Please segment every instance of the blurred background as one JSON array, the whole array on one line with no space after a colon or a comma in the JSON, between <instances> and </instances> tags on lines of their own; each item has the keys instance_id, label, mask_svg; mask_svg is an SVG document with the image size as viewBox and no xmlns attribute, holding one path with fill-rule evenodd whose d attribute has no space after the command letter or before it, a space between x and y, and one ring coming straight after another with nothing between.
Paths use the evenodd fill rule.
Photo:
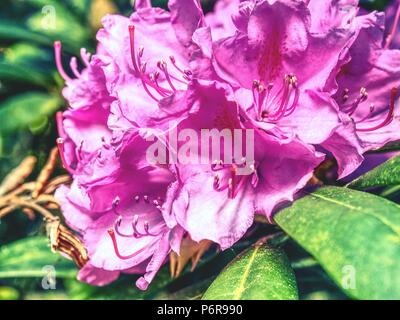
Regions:
<instances>
[{"instance_id":1,"label":"blurred background","mask_svg":"<svg viewBox=\"0 0 400 320\"><path fill-rule=\"evenodd\" d=\"M51 149L55 146L56 132L54 116L57 111L67 107L60 93L64 83L57 72L53 55L53 42L58 39L62 42L66 61L70 56L78 55L81 47L87 48L89 52L93 52L95 47L95 34L101 25L100 20L105 14L118 12L128 16L132 11L132 3L128 0L0 0L0 181L28 155L33 155L39 159L31 176L36 176L45 163ZM52 254L48 246L41 217L30 217L19 211L0 219L0 299L60 299L145 298L144 294L138 292L134 286L134 280L123 277L111 286L103 289L93 288L79 283L75 280L76 268L73 263ZM235 254L235 248L225 254L209 258L210 262L201 266L195 282L200 284L189 289L180 289L186 283L194 282L193 276L189 275L178 283L171 284L167 269L162 271L157 282L157 288L152 288L145 297L175 298L184 293L186 298L195 298L202 286L206 286L212 264L213 272L218 272ZM57 266L57 287L52 290L44 290L43 273L49 273L51 278L53 271L44 269L46 265ZM360 2L366 10L384 10L390 1L381 0L371 1L364 0ZM206 12L212 10L215 0L202 1ZM152 0L154 6L166 7L167 0ZM330 294L342 297L332 287ZM170 286L166 291L156 291L166 285ZM293 252L300 249L294 247Z\"/></svg>"}]
</instances>

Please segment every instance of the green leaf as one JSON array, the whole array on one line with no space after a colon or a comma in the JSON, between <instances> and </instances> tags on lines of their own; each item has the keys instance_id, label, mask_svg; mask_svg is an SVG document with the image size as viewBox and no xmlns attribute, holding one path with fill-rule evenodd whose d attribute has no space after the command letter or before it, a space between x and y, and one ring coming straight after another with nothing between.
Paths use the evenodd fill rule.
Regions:
<instances>
[{"instance_id":1,"label":"green leaf","mask_svg":"<svg viewBox=\"0 0 400 320\"><path fill-rule=\"evenodd\" d=\"M14 288L10 287L0 287L0 300L17 300L20 296L19 292Z\"/></svg>"},{"instance_id":2,"label":"green leaf","mask_svg":"<svg viewBox=\"0 0 400 320\"><path fill-rule=\"evenodd\" d=\"M212 279L207 279L193 282L194 283L174 292L169 292L166 290L161 290L156 294L154 296L150 296L152 300L198 300L202 297L204 293L211 284L214 278L210 278Z\"/></svg>"},{"instance_id":3,"label":"green leaf","mask_svg":"<svg viewBox=\"0 0 400 320\"><path fill-rule=\"evenodd\" d=\"M88 13L90 8L91 0L70 0L70 5L76 13L80 15L84 15Z\"/></svg>"},{"instance_id":4,"label":"green leaf","mask_svg":"<svg viewBox=\"0 0 400 320\"><path fill-rule=\"evenodd\" d=\"M55 268L57 278L73 278L76 276L77 270L74 263L62 257L58 254L51 253L47 238L43 237L29 237L0 247L0 279L9 278L27 278L44 277L47 273L44 267L51 266Z\"/></svg>"},{"instance_id":5,"label":"green leaf","mask_svg":"<svg viewBox=\"0 0 400 320\"><path fill-rule=\"evenodd\" d=\"M24 83L29 83L45 87L47 86L48 77L44 74L26 66L16 64L12 64L3 62L0 62L0 79L5 80ZM26 71L29 69L29 72Z\"/></svg>"},{"instance_id":6,"label":"green leaf","mask_svg":"<svg viewBox=\"0 0 400 320\"><path fill-rule=\"evenodd\" d=\"M29 92L16 96L15 96L0 104L0 119L4 119L0 123L0 134L5 134L33 126L41 121L42 118L51 116L58 110L62 103L59 97L43 93L35 92Z\"/></svg>"},{"instance_id":7,"label":"green leaf","mask_svg":"<svg viewBox=\"0 0 400 320\"><path fill-rule=\"evenodd\" d=\"M28 4L38 8L40 10L30 16L27 21L27 25L32 31L46 35L49 38L54 41L59 40L64 43L65 47L73 50L78 51L81 47L86 45L89 38L90 33L87 28L80 24L79 20L74 16L62 2L53 0L25 0Z\"/></svg>"},{"instance_id":8,"label":"green leaf","mask_svg":"<svg viewBox=\"0 0 400 320\"><path fill-rule=\"evenodd\" d=\"M244 300L248 299L255 300L291 300L298 299L298 292L294 273L284 252L280 249L274 248L262 243L258 243L241 254L226 267L207 290L204 295L202 300Z\"/></svg>"},{"instance_id":9,"label":"green leaf","mask_svg":"<svg viewBox=\"0 0 400 320\"><path fill-rule=\"evenodd\" d=\"M149 286L148 290L144 291L137 289L135 282L135 276L131 275L122 275L114 282L104 287L97 287L82 283L74 279L69 280L65 282L69 298L75 300L129 300L146 299L172 281L170 276L168 267L165 267L159 271L156 277Z\"/></svg>"},{"instance_id":10,"label":"green leaf","mask_svg":"<svg viewBox=\"0 0 400 320\"><path fill-rule=\"evenodd\" d=\"M362 190L379 187L382 187L398 185L400 184L400 155L391 159L379 166L360 177L349 184L348 187L355 189Z\"/></svg>"},{"instance_id":11,"label":"green leaf","mask_svg":"<svg viewBox=\"0 0 400 320\"><path fill-rule=\"evenodd\" d=\"M52 55L51 55L46 51L35 45L29 43L23 42L19 42L15 44L8 47L4 52L4 61L13 64L22 64L28 62L32 64L39 62L46 62L48 67L50 63L54 63L54 59Z\"/></svg>"},{"instance_id":12,"label":"green leaf","mask_svg":"<svg viewBox=\"0 0 400 320\"><path fill-rule=\"evenodd\" d=\"M51 46L53 42L47 37L39 33L31 31L26 27L20 25L8 20L0 19L0 40L21 40L38 43L39 44Z\"/></svg>"},{"instance_id":13,"label":"green leaf","mask_svg":"<svg viewBox=\"0 0 400 320\"><path fill-rule=\"evenodd\" d=\"M283 210L275 216L275 222L304 248L313 255L334 281L351 297L359 299L400 299L400 274L397 269L400 264L400 206L383 198L370 194L339 187L324 187L294 202L292 206Z\"/></svg>"}]
</instances>

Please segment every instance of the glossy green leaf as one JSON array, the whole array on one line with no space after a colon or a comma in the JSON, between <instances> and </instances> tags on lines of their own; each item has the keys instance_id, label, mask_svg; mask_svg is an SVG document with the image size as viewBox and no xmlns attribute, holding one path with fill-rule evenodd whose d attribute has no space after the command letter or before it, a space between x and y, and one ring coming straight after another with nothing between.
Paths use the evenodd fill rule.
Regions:
<instances>
[{"instance_id":1,"label":"glossy green leaf","mask_svg":"<svg viewBox=\"0 0 400 320\"><path fill-rule=\"evenodd\" d=\"M43 93L35 92L31 92L15 96L0 104L0 119L4 119L0 123L0 134L5 134L29 127L35 124L40 123L40 119L51 116L58 110L62 103L59 97Z\"/></svg>"},{"instance_id":2,"label":"glossy green leaf","mask_svg":"<svg viewBox=\"0 0 400 320\"><path fill-rule=\"evenodd\" d=\"M73 278L76 276L77 270L74 263L59 255L51 252L47 238L43 237L29 237L0 247L0 279L11 278L27 278L44 277L47 273L46 268L50 266L54 268L56 277L65 278Z\"/></svg>"},{"instance_id":3,"label":"glossy green leaf","mask_svg":"<svg viewBox=\"0 0 400 320\"><path fill-rule=\"evenodd\" d=\"M283 210L275 216L276 223L310 253L311 253L332 278L349 296L360 299L400 299L400 275L399 271L400 259L400 206L383 198L370 194L345 188L333 187L324 187L294 202L292 206Z\"/></svg>"},{"instance_id":4,"label":"glossy green leaf","mask_svg":"<svg viewBox=\"0 0 400 320\"><path fill-rule=\"evenodd\" d=\"M280 249L271 247L265 244L259 243L242 253L225 268L208 289L203 296L203 300L244 300L248 299L255 300L289 300L298 299L298 292L294 273L284 252Z\"/></svg>"},{"instance_id":5,"label":"glossy green leaf","mask_svg":"<svg viewBox=\"0 0 400 320\"><path fill-rule=\"evenodd\" d=\"M384 187L398 185L400 184L400 155L389 160L355 180L347 186L354 189L362 190L379 187Z\"/></svg>"}]
</instances>

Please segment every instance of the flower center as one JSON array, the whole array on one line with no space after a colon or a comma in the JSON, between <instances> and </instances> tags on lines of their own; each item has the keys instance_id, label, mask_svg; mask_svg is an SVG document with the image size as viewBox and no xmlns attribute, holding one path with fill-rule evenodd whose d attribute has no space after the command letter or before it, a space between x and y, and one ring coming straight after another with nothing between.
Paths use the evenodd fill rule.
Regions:
<instances>
[{"instance_id":1,"label":"flower center","mask_svg":"<svg viewBox=\"0 0 400 320\"><path fill-rule=\"evenodd\" d=\"M282 118L290 116L295 110L297 106L299 97L299 91L296 75L284 75L283 83L278 91L274 94L272 93L274 85L272 82L266 86L262 84L258 79L253 82L253 97L255 110L257 114L257 120L272 123L276 123Z\"/></svg>"},{"instance_id":2,"label":"flower center","mask_svg":"<svg viewBox=\"0 0 400 320\"><path fill-rule=\"evenodd\" d=\"M118 258L125 260L129 259L137 255L142 252L146 248L143 248L129 255L123 255L120 251L118 245L117 236L124 238L130 238L139 239L145 237L156 237L162 234L162 231L155 233L150 230L150 226L148 221L144 221L141 227L139 225L140 220L139 215L135 214L131 222L132 232L128 234L121 231L121 226L123 219L122 215L118 214L117 208L120 203L120 199L118 196L113 202L112 206L114 213L118 215L118 217L114 225L115 226L107 231L112 241L114 250ZM154 200L152 204L158 209L160 209L160 203L161 199L157 199L159 200ZM146 204L151 204L148 196L144 194L143 199ZM138 203L142 200L140 196L135 196L135 202Z\"/></svg>"},{"instance_id":3,"label":"flower center","mask_svg":"<svg viewBox=\"0 0 400 320\"><path fill-rule=\"evenodd\" d=\"M169 59L174 70L179 76L170 73L167 62L162 59L158 61L157 66L158 70L151 73L146 73L147 66L147 62L142 61L144 54L144 47L140 46L138 50L136 50L135 43L135 26L129 26L130 43L132 63L137 77L141 80L144 89L151 98L157 102L161 99L172 95L177 91L176 87L176 83L188 84L191 80L192 72L188 69L183 69L177 65L176 60L174 56L170 56ZM161 76L164 83L165 81L166 86L160 84Z\"/></svg>"},{"instance_id":4,"label":"flower center","mask_svg":"<svg viewBox=\"0 0 400 320\"><path fill-rule=\"evenodd\" d=\"M221 161L215 161L211 167L212 171L215 172L213 186L216 191L220 192L228 190L228 199L234 199L245 184L251 179L250 184L255 188L258 183L258 177L255 163L249 167L253 173L249 175L238 175L238 169L246 167L245 161L243 161L243 164L225 164Z\"/></svg>"}]
</instances>

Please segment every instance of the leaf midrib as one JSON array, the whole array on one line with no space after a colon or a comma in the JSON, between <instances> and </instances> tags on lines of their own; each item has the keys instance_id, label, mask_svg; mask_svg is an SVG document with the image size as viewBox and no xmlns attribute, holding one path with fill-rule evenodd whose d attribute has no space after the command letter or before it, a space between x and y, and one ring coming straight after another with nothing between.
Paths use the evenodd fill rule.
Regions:
<instances>
[{"instance_id":1,"label":"leaf midrib","mask_svg":"<svg viewBox=\"0 0 400 320\"><path fill-rule=\"evenodd\" d=\"M353 211L362 211L359 207L355 207L331 198L319 194L313 193L314 194L310 194L310 195L328 202L334 203L350 209L355 210L349 212L355 214L356 212ZM379 221L393 232L398 238L400 241L400 233L397 231L389 224L380 217L375 215L368 211L363 211L363 213Z\"/></svg>"},{"instance_id":2,"label":"leaf midrib","mask_svg":"<svg viewBox=\"0 0 400 320\"><path fill-rule=\"evenodd\" d=\"M250 273L251 267L259 250L261 246L255 246L254 250L246 266L243 276L237 289L235 290L233 298L235 300L239 300L241 297L245 289L245 284L248 278Z\"/></svg>"}]
</instances>

